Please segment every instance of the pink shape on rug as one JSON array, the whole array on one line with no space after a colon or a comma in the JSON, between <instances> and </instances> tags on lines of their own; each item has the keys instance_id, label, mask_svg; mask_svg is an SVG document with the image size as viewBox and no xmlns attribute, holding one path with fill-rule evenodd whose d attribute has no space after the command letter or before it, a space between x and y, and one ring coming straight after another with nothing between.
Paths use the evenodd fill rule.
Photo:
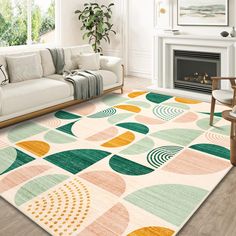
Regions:
<instances>
[{"instance_id":1,"label":"pink shape on rug","mask_svg":"<svg viewBox=\"0 0 236 236\"><path fill-rule=\"evenodd\" d=\"M135 115L135 120L141 123L147 124L150 125L156 125L166 123L163 121L158 119L152 118L145 116L141 115L137 115L136 117Z\"/></svg>"},{"instance_id":2,"label":"pink shape on rug","mask_svg":"<svg viewBox=\"0 0 236 236\"><path fill-rule=\"evenodd\" d=\"M100 187L105 190L114 194L115 195L120 197L125 191L126 189L126 184L122 177L115 173L108 171L95 171L86 173L80 175L80 177Z\"/></svg>"},{"instance_id":3,"label":"pink shape on rug","mask_svg":"<svg viewBox=\"0 0 236 236\"><path fill-rule=\"evenodd\" d=\"M173 121L179 123L193 122L197 120L198 119L198 115L192 112L189 112L185 114Z\"/></svg>"},{"instance_id":4,"label":"pink shape on rug","mask_svg":"<svg viewBox=\"0 0 236 236\"><path fill-rule=\"evenodd\" d=\"M96 106L95 104L90 102L87 102L83 104L80 104L80 106L72 107L65 110L68 112L70 112L84 116L90 115L92 113L96 110Z\"/></svg>"},{"instance_id":5,"label":"pink shape on rug","mask_svg":"<svg viewBox=\"0 0 236 236\"><path fill-rule=\"evenodd\" d=\"M164 171L180 174L189 175L201 175L214 173L225 170L231 166L230 162L217 158L211 157L208 155L188 149L184 151L174 159L161 169Z\"/></svg>"},{"instance_id":6,"label":"pink shape on rug","mask_svg":"<svg viewBox=\"0 0 236 236\"><path fill-rule=\"evenodd\" d=\"M103 236L122 235L126 229L128 225L129 221L129 214L126 208L120 203L118 203L104 214L87 227L80 233L77 235L84 236L96 236L100 235Z\"/></svg>"},{"instance_id":7,"label":"pink shape on rug","mask_svg":"<svg viewBox=\"0 0 236 236\"><path fill-rule=\"evenodd\" d=\"M0 140L0 149L2 149L8 147L9 145Z\"/></svg>"},{"instance_id":8,"label":"pink shape on rug","mask_svg":"<svg viewBox=\"0 0 236 236\"><path fill-rule=\"evenodd\" d=\"M226 147L229 147L230 145L230 137L229 137L222 135L214 133L207 132L205 135L206 139L212 143L218 145Z\"/></svg>"},{"instance_id":9,"label":"pink shape on rug","mask_svg":"<svg viewBox=\"0 0 236 236\"><path fill-rule=\"evenodd\" d=\"M114 137L118 134L119 131L118 128L114 127L112 127L105 129L105 130L98 133L87 138L88 141L102 141L113 138Z\"/></svg>"},{"instance_id":10,"label":"pink shape on rug","mask_svg":"<svg viewBox=\"0 0 236 236\"><path fill-rule=\"evenodd\" d=\"M56 128L60 126L61 124L61 120L60 120L56 118L50 118L46 117L45 119L40 120L40 123L46 125L47 127Z\"/></svg>"},{"instance_id":11,"label":"pink shape on rug","mask_svg":"<svg viewBox=\"0 0 236 236\"><path fill-rule=\"evenodd\" d=\"M31 179L36 176L41 174L46 171L52 168L52 167L44 165L34 165L36 166L25 167L18 170L12 172L0 180L0 193L2 193L9 190L14 187Z\"/></svg>"}]
</instances>

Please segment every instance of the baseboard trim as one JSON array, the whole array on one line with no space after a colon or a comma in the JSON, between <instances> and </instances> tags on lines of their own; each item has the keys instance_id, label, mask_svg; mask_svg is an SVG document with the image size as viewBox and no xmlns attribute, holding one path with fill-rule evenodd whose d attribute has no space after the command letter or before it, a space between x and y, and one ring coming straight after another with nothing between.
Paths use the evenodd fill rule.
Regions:
<instances>
[{"instance_id":1,"label":"baseboard trim","mask_svg":"<svg viewBox=\"0 0 236 236\"><path fill-rule=\"evenodd\" d=\"M148 73L142 72L128 71L128 76L132 76L142 78L148 79L152 79L152 74Z\"/></svg>"}]
</instances>

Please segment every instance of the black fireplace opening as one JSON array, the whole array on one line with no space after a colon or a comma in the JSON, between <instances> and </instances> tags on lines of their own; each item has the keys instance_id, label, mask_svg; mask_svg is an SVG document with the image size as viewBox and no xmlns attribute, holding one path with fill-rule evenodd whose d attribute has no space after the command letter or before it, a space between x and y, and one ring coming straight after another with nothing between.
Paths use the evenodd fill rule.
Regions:
<instances>
[{"instance_id":1,"label":"black fireplace opening","mask_svg":"<svg viewBox=\"0 0 236 236\"><path fill-rule=\"evenodd\" d=\"M188 51L174 50L174 87L176 88L197 91L205 93L212 93L212 84L211 77L220 76L221 74L221 55L218 53L212 53L202 52Z\"/></svg>"}]
</instances>

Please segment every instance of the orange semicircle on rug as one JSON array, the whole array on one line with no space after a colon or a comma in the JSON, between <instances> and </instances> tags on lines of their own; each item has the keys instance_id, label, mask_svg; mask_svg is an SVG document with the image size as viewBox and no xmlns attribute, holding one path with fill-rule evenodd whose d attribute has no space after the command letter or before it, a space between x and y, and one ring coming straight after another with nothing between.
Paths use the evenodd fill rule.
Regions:
<instances>
[{"instance_id":1,"label":"orange semicircle on rug","mask_svg":"<svg viewBox=\"0 0 236 236\"><path fill-rule=\"evenodd\" d=\"M49 152L50 148L50 145L48 143L40 141L26 141L18 143L16 145L38 156L39 157L41 157L45 155Z\"/></svg>"},{"instance_id":2,"label":"orange semicircle on rug","mask_svg":"<svg viewBox=\"0 0 236 236\"><path fill-rule=\"evenodd\" d=\"M189 104L198 104L203 102L196 100L195 100L184 98L175 98L175 101L180 103Z\"/></svg>"},{"instance_id":3,"label":"orange semicircle on rug","mask_svg":"<svg viewBox=\"0 0 236 236\"><path fill-rule=\"evenodd\" d=\"M135 140L135 136L132 132L128 131L129 132L126 132L105 143L101 145L102 147L111 148L115 148L125 146L131 143Z\"/></svg>"},{"instance_id":4,"label":"orange semicircle on rug","mask_svg":"<svg viewBox=\"0 0 236 236\"><path fill-rule=\"evenodd\" d=\"M128 97L133 98L135 98L142 95L148 93L145 91L136 91L138 92L133 92L128 95Z\"/></svg>"},{"instance_id":5,"label":"orange semicircle on rug","mask_svg":"<svg viewBox=\"0 0 236 236\"><path fill-rule=\"evenodd\" d=\"M132 112L137 113L141 112L141 109L139 107L132 105L118 105L114 107L116 108Z\"/></svg>"},{"instance_id":6,"label":"orange semicircle on rug","mask_svg":"<svg viewBox=\"0 0 236 236\"><path fill-rule=\"evenodd\" d=\"M173 230L163 227L146 227L142 228L132 232L133 233L128 234L128 236L172 236L175 232Z\"/></svg>"}]
</instances>

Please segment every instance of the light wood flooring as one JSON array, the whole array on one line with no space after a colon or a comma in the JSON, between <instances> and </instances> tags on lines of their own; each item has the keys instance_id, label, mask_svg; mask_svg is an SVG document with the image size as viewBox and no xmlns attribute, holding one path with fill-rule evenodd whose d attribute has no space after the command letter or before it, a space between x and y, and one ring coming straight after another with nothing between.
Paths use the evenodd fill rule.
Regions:
<instances>
[{"instance_id":1,"label":"light wood flooring","mask_svg":"<svg viewBox=\"0 0 236 236\"><path fill-rule=\"evenodd\" d=\"M181 236L236 236L236 168L233 168L216 189L199 209L192 217L178 235ZM0 236L45 236L50 235L29 219L18 211L17 209L13 207L4 200L0 198ZM152 84L150 80L128 77L126 81L125 87L136 89L143 89ZM104 235L97 235L100 236L106 236Z\"/></svg>"}]
</instances>

